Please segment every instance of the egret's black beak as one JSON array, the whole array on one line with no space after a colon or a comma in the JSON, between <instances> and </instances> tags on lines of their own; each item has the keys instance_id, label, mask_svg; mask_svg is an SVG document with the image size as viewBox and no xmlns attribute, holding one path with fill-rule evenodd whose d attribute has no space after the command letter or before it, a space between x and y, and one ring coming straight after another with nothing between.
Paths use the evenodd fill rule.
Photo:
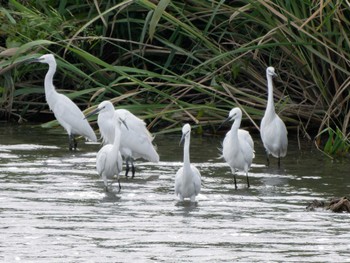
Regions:
<instances>
[{"instance_id":1,"label":"egret's black beak","mask_svg":"<svg viewBox=\"0 0 350 263\"><path fill-rule=\"evenodd\" d=\"M41 62L40 58L33 58L29 59L23 62L26 64L30 64L38 62Z\"/></svg>"},{"instance_id":2,"label":"egret's black beak","mask_svg":"<svg viewBox=\"0 0 350 263\"><path fill-rule=\"evenodd\" d=\"M125 119L124 120L120 118L119 118L121 122L126 128L128 130L129 130L127 125Z\"/></svg>"},{"instance_id":3,"label":"egret's black beak","mask_svg":"<svg viewBox=\"0 0 350 263\"><path fill-rule=\"evenodd\" d=\"M98 113L100 113L98 112L102 109L96 108L95 110L86 115L84 119L86 119L93 115L94 115Z\"/></svg>"},{"instance_id":4,"label":"egret's black beak","mask_svg":"<svg viewBox=\"0 0 350 263\"><path fill-rule=\"evenodd\" d=\"M224 122L221 123L218 129L219 131L222 127L222 126L226 125L231 119L231 117L229 117L225 119Z\"/></svg>"},{"instance_id":5,"label":"egret's black beak","mask_svg":"<svg viewBox=\"0 0 350 263\"><path fill-rule=\"evenodd\" d=\"M35 58L31 58L26 61L26 63L41 62L43 61L43 58L39 57Z\"/></svg>"}]
</instances>

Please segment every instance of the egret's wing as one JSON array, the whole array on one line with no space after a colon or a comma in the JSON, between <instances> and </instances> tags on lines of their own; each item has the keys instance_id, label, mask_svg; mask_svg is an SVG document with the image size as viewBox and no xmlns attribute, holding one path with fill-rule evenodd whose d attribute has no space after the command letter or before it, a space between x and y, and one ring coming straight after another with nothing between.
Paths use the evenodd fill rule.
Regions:
<instances>
[{"instance_id":1,"label":"egret's wing","mask_svg":"<svg viewBox=\"0 0 350 263\"><path fill-rule=\"evenodd\" d=\"M76 104L63 94L58 94L56 101L52 108L55 116L59 123L66 129L68 133L82 135L88 138L93 141L97 141L96 136L88 122L85 118L84 114L82 112Z\"/></svg>"},{"instance_id":2,"label":"egret's wing","mask_svg":"<svg viewBox=\"0 0 350 263\"><path fill-rule=\"evenodd\" d=\"M107 154L107 153L103 147L98 153L96 159L96 169L99 175L103 175L102 174L106 166Z\"/></svg>"},{"instance_id":3,"label":"egret's wing","mask_svg":"<svg viewBox=\"0 0 350 263\"><path fill-rule=\"evenodd\" d=\"M280 135L280 157L282 157L286 156L287 152L288 144L288 136L287 138L288 133L285 125L282 119L277 115L277 117L278 127Z\"/></svg>"},{"instance_id":4,"label":"egret's wing","mask_svg":"<svg viewBox=\"0 0 350 263\"><path fill-rule=\"evenodd\" d=\"M242 129L238 129L238 135L239 141L246 141L253 150L254 150L254 142L251 136L248 131Z\"/></svg>"},{"instance_id":5,"label":"egret's wing","mask_svg":"<svg viewBox=\"0 0 350 263\"><path fill-rule=\"evenodd\" d=\"M230 144L230 140L231 136L230 137L231 131L229 131L227 132L222 144L222 156L226 162L230 162L228 161L231 159L232 151L230 148L231 142Z\"/></svg>"},{"instance_id":6,"label":"egret's wing","mask_svg":"<svg viewBox=\"0 0 350 263\"><path fill-rule=\"evenodd\" d=\"M201 175L198 169L193 165L191 165L191 167L193 174L193 179L195 191L195 195L198 195L200 191L201 187Z\"/></svg>"},{"instance_id":7,"label":"egret's wing","mask_svg":"<svg viewBox=\"0 0 350 263\"><path fill-rule=\"evenodd\" d=\"M115 111L117 115L121 117L126 123L128 127L128 129L136 132L145 136L149 138L150 141L152 141L154 137L151 134L147 129L146 127L146 123L141 119L136 116L129 111L124 109L119 109Z\"/></svg>"},{"instance_id":8,"label":"egret's wing","mask_svg":"<svg viewBox=\"0 0 350 263\"><path fill-rule=\"evenodd\" d=\"M177 172L175 176L175 194L177 195L179 194L182 182L183 168L182 166Z\"/></svg>"},{"instance_id":9,"label":"egret's wing","mask_svg":"<svg viewBox=\"0 0 350 263\"><path fill-rule=\"evenodd\" d=\"M155 148L152 144L153 137L152 136L147 129L144 121L140 119L128 111L123 109L119 109L115 111L119 117L125 120L127 128L123 125L121 127L121 149L124 154L129 154L135 159L139 158L143 158L150 161L155 162L159 162L159 156Z\"/></svg>"},{"instance_id":10,"label":"egret's wing","mask_svg":"<svg viewBox=\"0 0 350 263\"><path fill-rule=\"evenodd\" d=\"M269 153L270 153L275 157L279 157L279 156L283 157L286 155L287 149L288 144L287 131L286 127L284 123L279 117L278 115L275 115L275 119L274 117L270 122L264 122L264 125L262 125L261 130L261 137L264 144L264 146Z\"/></svg>"}]
</instances>

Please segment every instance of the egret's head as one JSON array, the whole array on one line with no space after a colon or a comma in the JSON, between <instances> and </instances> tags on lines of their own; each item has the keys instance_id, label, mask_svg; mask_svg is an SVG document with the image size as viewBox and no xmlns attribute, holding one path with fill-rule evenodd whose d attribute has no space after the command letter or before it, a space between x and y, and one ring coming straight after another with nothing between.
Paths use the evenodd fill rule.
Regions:
<instances>
[{"instance_id":1,"label":"egret's head","mask_svg":"<svg viewBox=\"0 0 350 263\"><path fill-rule=\"evenodd\" d=\"M185 139L190 137L191 129L191 127L188 123L184 125L182 129L182 136L180 141L180 145Z\"/></svg>"},{"instance_id":2,"label":"egret's head","mask_svg":"<svg viewBox=\"0 0 350 263\"><path fill-rule=\"evenodd\" d=\"M103 112L114 112L114 108L113 104L109 101L104 101L99 104L97 110L98 108L98 112L102 113Z\"/></svg>"},{"instance_id":3,"label":"egret's head","mask_svg":"<svg viewBox=\"0 0 350 263\"><path fill-rule=\"evenodd\" d=\"M229 120L234 120L239 118L240 120L242 117L242 112L240 108L236 107L237 108L233 108L229 113L228 121Z\"/></svg>"},{"instance_id":4,"label":"egret's head","mask_svg":"<svg viewBox=\"0 0 350 263\"><path fill-rule=\"evenodd\" d=\"M267 68L266 71L267 75L271 76L274 77L272 76L277 76L277 73L276 75L274 67L271 66Z\"/></svg>"},{"instance_id":5,"label":"egret's head","mask_svg":"<svg viewBox=\"0 0 350 263\"><path fill-rule=\"evenodd\" d=\"M114 114L114 108L113 104L109 101L104 101L100 103L96 109L87 115L86 115L85 119L95 114L97 114L105 112L110 112Z\"/></svg>"},{"instance_id":6,"label":"egret's head","mask_svg":"<svg viewBox=\"0 0 350 263\"><path fill-rule=\"evenodd\" d=\"M45 63L49 64L52 63L56 63L55 58L53 54L47 54L40 56L40 57L33 60L35 62Z\"/></svg>"}]
</instances>

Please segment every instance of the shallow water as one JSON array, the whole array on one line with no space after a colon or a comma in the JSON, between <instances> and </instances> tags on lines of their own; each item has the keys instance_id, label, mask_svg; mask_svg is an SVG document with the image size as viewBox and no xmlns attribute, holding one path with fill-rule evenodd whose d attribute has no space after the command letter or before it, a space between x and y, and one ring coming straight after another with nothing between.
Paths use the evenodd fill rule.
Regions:
<instances>
[{"instance_id":1,"label":"shallow water","mask_svg":"<svg viewBox=\"0 0 350 263\"><path fill-rule=\"evenodd\" d=\"M307 262L350 262L350 214L337 214L322 210L311 212L305 210L306 205L314 199L326 200L334 196L350 195L349 161L333 162L308 145L304 145L300 151L291 138L288 155L282 162L282 167L278 170L276 159L271 160L270 168L265 167L265 156L258 136L254 136L256 155L250 174L251 189L247 189L245 176L241 173L237 176L238 187L235 191L229 167L218 158L221 138L191 137L191 161L200 169L202 176L202 190L195 204L178 202L174 194L174 175L182 162L182 149L179 145L180 136L157 136L155 140L161 160L159 164L137 161L136 179L121 177L122 190L119 194L117 184L113 184L113 192L106 194L103 189L103 184L95 170L95 157L100 145L80 142L78 152L67 151L67 139L60 129L44 129L32 126L10 126L1 124L0 129L0 261L5 262Z\"/></svg>"}]
</instances>

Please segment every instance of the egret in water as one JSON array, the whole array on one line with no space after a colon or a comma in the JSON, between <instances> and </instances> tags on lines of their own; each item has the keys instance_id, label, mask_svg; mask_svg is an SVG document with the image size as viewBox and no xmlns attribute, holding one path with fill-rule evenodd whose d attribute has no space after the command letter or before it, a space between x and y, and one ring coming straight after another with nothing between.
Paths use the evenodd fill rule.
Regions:
<instances>
[{"instance_id":1,"label":"egret in water","mask_svg":"<svg viewBox=\"0 0 350 263\"><path fill-rule=\"evenodd\" d=\"M87 116L88 117L97 112L99 112L97 121L98 123L101 135L104 144L112 144L115 137L115 120L112 116L116 115L125 121L128 128L127 130L123 125L121 128L121 136L120 147L119 149L126 162L126 177L130 169L129 162L131 163L132 177L133 178L135 174L134 159L142 158L152 162L159 162L159 156L155 148L152 144L153 138L147 129L144 121L140 119L130 112L128 110L122 109L115 110L113 104L109 101L103 101L98 106L98 108Z\"/></svg>"},{"instance_id":2,"label":"egret in water","mask_svg":"<svg viewBox=\"0 0 350 263\"><path fill-rule=\"evenodd\" d=\"M184 142L183 162L183 166L177 171L175 179L175 194L179 196L181 202L186 198L190 198L191 202L195 202L195 197L199 194L201 187L201 176L199 170L195 166L190 163L190 155L189 151L190 145L190 139L191 127L189 124L185 124L182 129L182 137L180 143Z\"/></svg>"},{"instance_id":3,"label":"egret in water","mask_svg":"<svg viewBox=\"0 0 350 263\"><path fill-rule=\"evenodd\" d=\"M117 116L113 116L114 122L115 122L114 129L115 130L113 144L108 144L102 147L97 154L96 161L96 167L98 174L102 177L105 187L106 193L108 190L108 184L107 179L111 179L116 177L118 182L120 192L121 188L119 177L119 174L122 170L122 157L119 150L120 149L121 133L121 122L127 128L126 122ZM106 109L102 108L101 111L102 112Z\"/></svg>"},{"instance_id":4,"label":"egret in water","mask_svg":"<svg viewBox=\"0 0 350 263\"><path fill-rule=\"evenodd\" d=\"M273 76L276 76L275 69L272 67L268 67L266 70L267 81L268 87L268 98L266 110L260 126L260 132L262 141L266 150L267 158L267 163L269 166L269 156L270 154L278 159L278 165L280 168L280 158L286 156L288 143L287 132L286 126L279 116L276 114L274 105L273 94L273 82L272 80Z\"/></svg>"},{"instance_id":5,"label":"egret in water","mask_svg":"<svg viewBox=\"0 0 350 263\"><path fill-rule=\"evenodd\" d=\"M227 133L224 139L223 144L222 155L225 160L229 165L234 176L234 181L235 187L237 190L236 174L236 170L243 170L246 174L248 188L250 185L248 175L248 171L251 165L252 161L254 157L254 143L248 131L243 130L239 129L241 122L242 116L242 112L240 108L233 108L230 112L228 117L224 122L234 121L231 128Z\"/></svg>"},{"instance_id":6,"label":"egret in water","mask_svg":"<svg viewBox=\"0 0 350 263\"><path fill-rule=\"evenodd\" d=\"M96 136L88 121L84 119L84 115L75 103L74 103L66 96L57 92L53 84L53 77L56 71L57 64L53 55L51 54L46 54L32 61L37 62L49 64L49 68L44 80L45 94L46 100L50 108L53 112L55 117L60 124L67 131L69 138L69 149L72 150L77 148L77 143L75 139L74 135L81 135L90 140L96 142L97 140Z\"/></svg>"}]
</instances>

